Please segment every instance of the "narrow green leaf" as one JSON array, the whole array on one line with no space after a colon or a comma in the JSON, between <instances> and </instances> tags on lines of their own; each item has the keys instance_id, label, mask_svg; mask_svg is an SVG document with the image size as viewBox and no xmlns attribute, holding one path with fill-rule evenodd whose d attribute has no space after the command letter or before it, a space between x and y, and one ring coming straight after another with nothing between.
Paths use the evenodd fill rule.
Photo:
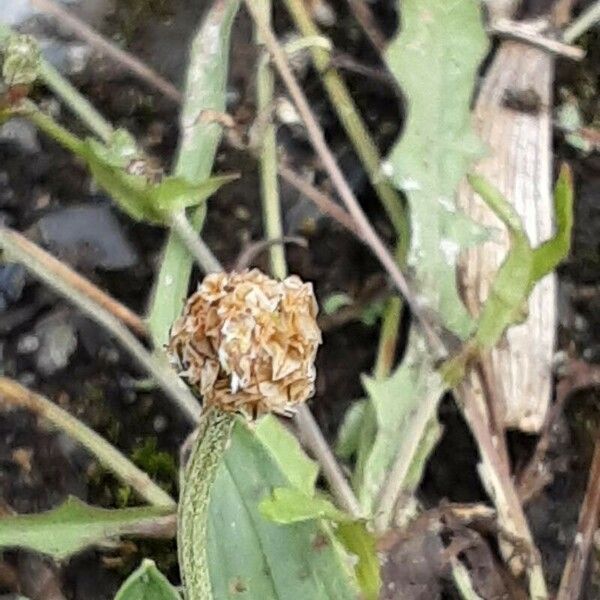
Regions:
<instances>
[{"instance_id":1,"label":"narrow green leaf","mask_svg":"<svg viewBox=\"0 0 600 600\"><path fill-rule=\"evenodd\" d=\"M123 584L117 593L114 600L182 600L176 589L171 585L167 579L156 567L155 563L151 560L145 559L137 570L133 572Z\"/></svg>"},{"instance_id":2,"label":"narrow green leaf","mask_svg":"<svg viewBox=\"0 0 600 600\"><path fill-rule=\"evenodd\" d=\"M157 518L172 514L172 509L155 507L134 508L111 510L90 506L73 497L71 497L60 506L50 511L38 514L12 516L0 519L0 547L22 547L52 556L57 559L64 559L90 546L99 545L114 544L121 536L135 533L141 526L149 524Z\"/></svg>"},{"instance_id":3,"label":"narrow green leaf","mask_svg":"<svg viewBox=\"0 0 600 600\"><path fill-rule=\"evenodd\" d=\"M451 332L464 339L473 330L473 323L459 297L456 285L456 263L460 249L482 240L484 233L457 210L455 194L472 161L482 153L482 148L472 129L470 106L478 69L488 49L488 43L482 23L481 4L478 0L397 0L401 26L398 36L389 44L385 59L401 88L407 105L407 119L400 139L389 156L388 163L394 184L406 193L410 207L411 241L408 264L414 270L415 282L423 299Z\"/></svg>"},{"instance_id":4,"label":"narrow green leaf","mask_svg":"<svg viewBox=\"0 0 600 600\"><path fill-rule=\"evenodd\" d=\"M512 206L495 187L479 176L470 176L469 180L470 184L507 228L510 240L510 249L493 282L487 299L479 316L475 338L478 348L491 348L496 344L509 326L522 321L526 316L528 294L531 288L533 261L533 252L523 228L520 218Z\"/></svg>"},{"instance_id":5,"label":"narrow green leaf","mask_svg":"<svg viewBox=\"0 0 600 600\"><path fill-rule=\"evenodd\" d=\"M238 175L223 175L209 178L200 183L193 184L180 177L166 177L157 185L150 189L150 198L152 207L167 220L170 213L197 206L211 196L225 184L237 179Z\"/></svg>"},{"instance_id":6,"label":"narrow green leaf","mask_svg":"<svg viewBox=\"0 0 600 600\"><path fill-rule=\"evenodd\" d=\"M573 182L571 169L564 163L561 168L554 192L555 222L556 232L552 239L542 244L534 250L532 279L534 284L556 268L560 262L568 256L570 249L573 224Z\"/></svg>"}]
</instances>

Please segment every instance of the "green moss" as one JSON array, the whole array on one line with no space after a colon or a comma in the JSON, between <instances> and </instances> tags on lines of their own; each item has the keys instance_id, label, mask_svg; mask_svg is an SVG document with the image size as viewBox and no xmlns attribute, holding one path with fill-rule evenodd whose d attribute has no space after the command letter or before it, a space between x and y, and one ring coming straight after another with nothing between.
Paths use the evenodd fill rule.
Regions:
<instances>
[{"instance_id":1,"label":"green moss","mask_svg":"<svg viewBox=\"0 0 600 600\"><path fill-rule=\"evenodd\" d=\"M145 439L145 440L133 450L131 457L132 461L163 487L167 491L172 492L174 488L178 472L176 463L172 455L157 448L157 441L155 437Z\"/></svg>"}]
</instances>

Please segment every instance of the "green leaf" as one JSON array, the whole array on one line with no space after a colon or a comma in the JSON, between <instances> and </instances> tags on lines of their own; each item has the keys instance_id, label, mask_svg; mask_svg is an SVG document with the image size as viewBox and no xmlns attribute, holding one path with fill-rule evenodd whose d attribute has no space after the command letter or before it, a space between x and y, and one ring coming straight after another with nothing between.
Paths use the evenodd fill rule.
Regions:
<instances>
[{"instance_id":1,"label":"green leaf","mask_svg":"<svg viewBox=\"0 0 600 600\"><path fill-rule=\"evenodd\" d=\"M512 206L495 187L479 176L469 176L469 183L507 228L510 241L510 249L493 282L487 299L480 313L475 338L478 348L491 348L498 342L505 331L511 325L520 322L526 317L526 304L532 282L533 254L529 241L523 229L520 218Z\"/></svg>"},{"instance_id":2,"label":"green leaf","mask_svg":"<svg viewBox=\"0 0 600 600\"><path fill-rule=\"evenodd\" d=\"M355 568L357 579L366 599L377 600L381 583L380 576L380 566L377 557L375 539L371 533L367 531L364 521L355 519L337 508L327 499L320 495L310 496L292 488L278 488L273 491L272 496L262 501L259 508L264 517L278 523L287 524L316 519L325 519L336 524L334 530L336 538L340 541L346 550L358 558Z\"/></svg>"},{"instance_id":3,"label":"green leaf","mask_svg":"<svg viewBox=\"0 0 600 600\"><path fill-rule=\"evenodd\" d=\"M402 363L389 378L381 379L363 377L363 384L368 395L368 403L361 429L361 436L357 456L357 463L353 480L354 486L361 504L368 514L372 514L375 508L375 503L394 463L400 442L413 433L414 424L412 419L424 398L437 394L441 396L443 389L440 378L435 373L433 365L426 363L424 341L416 342L414 332L409 339L409 350ZM428 455L421 457L418 465L413 464L413 487L415 478L420 482L420 474L415 474L415 469L419 472L424 467ZM415 446L414 455L405 457L407 461L412 464L419 446Z\"/></svg>"},{"instance_id":4,"label":"green leaf","mask_svg":"<svg viewBox=\"0 0 600 600\"><path fill-rule=\"evenodd\" d=\"M473 323L459 297L456 285L456 262L460 249L484 239L484 232L457 211L455 194L458 185L466 173L472 161L481 154L482 148L472 129L470 106L478 69L488 49L488 42L483 28L480 2L472 0L399 0L397 4L400 15L401 31L388 47L386 62L401 87L407 105L407 117L401 139L392 150L388 162L394 184L406 193L410 208L411 226L411 246L407 262L414 271L415 283L423 299L451 332L464 339L473 329Z\"/></svg>"},{"instance_id":5,"label":"green leaf","mask_svg":"<svg viewBox=\"0 0 600 600\"><path fill-rule=\"evenodd\" d=\"M306 469L306 458L297 461L302 454L297 441L288 433L278 432L276 444L267 447L264 442L266 430L284 429L271 417L259 435L255 435L248 425L240 420L235 424L230 445L219 468L213 488L209 508L208 541L209 568L214 598L230 598L236 594L249 600L295 600L299 598L308 598L316 600L359 599L358 585L345 553L326 524L315 519L283 525L272 522L264 517L259 508L260 501L270 496L273 489L289 488L298 493L310 494L314 479L311 470ZM292 465L299 467L299 472L293 473ZM281 466L285 464L292 471L284 471ZM263 428L262 420L257 426Z\"/></svg>"},{"instance_id":6,"label":"green leaf","mask_svg":"<svg viewBox=\"0 0 600 600\"><path fill-rule=\"evenodd\" d=\"M166 177L157 185L150 189L151 204L160 213L167 215L171 213L199 205L215 193L221 186L238 178L238 175L224 175L211 177L200 183L196 184L192 184L180 177Z\"/></svg>"},{"instance_id":7,"label":"green leaf","mask_svg":"<svg viewBox=\"0 0 600 600\"><path fill-rule=\"evenodd\" d=\"M316 484L319 468L315 462L309 459L299 445L295 436L289 431L271 414L261 419L256 426L254 433L265 449L269 453L280 469L286 476L291 484L307 494L312 494Z\"/></svg>"},{"instance_id":8,"label":"green leaf","mask_svg":"<svg viewBox=\"0 0 600 600\"><path fill-rule=\"evenodd\" d=\"M357 578L364 595L365 600L378 600L381 587L380 565L378 559L375 538L366 528L362 521L340 523L336 529L336 537L343 544L347 551L356 556L358 560L355 567Z\"/></svg>"},{"instance_id":9,"label":"green leaf","mask_svg":"<svg viewBox=\"0 0 600 600\"><path fill-rule=\"evenodd\" d=\"M511 205L495 187L479 176L469 176L470 184L507 228L510 241L510 248L493 281L489 295L481 310L474 335L465 345L461 353L446 363L442 369L445 381L451 388L463 377L468 360L477 353L494 347L509 327L522 321L527 315L527 303L529 295L538 281L552 271L569 253L573 219L573 194L570 170L564 165L556 185L554 197L556 230L555 235L535 249L531 248L519 216Z\"/></svg>"},{"instance_id":10,"label":"green leaf","mask_svg":"<svg viewBox=\"0 0 600 600\"><path fill-rule=\"evenodd\" d=\"M182 600L176 589L172 586L164 575L156 568L155 563L151 560L145 559L137 570L133 572L123 584L117 593L114 600Z\"/></svg>"},{"instance_id":11,"label":"green leaf","mask_svg":"<svg viewBox=\"0 0 600 600\"><path fill-rule=\"evenodd\" d=\"M336 522L348 522L353 520L348 514L338 508L326 498L320 495L312 496L293 488L283 487L273 490L272 495L262 500L259 506L259 510L264 517L276 523L287 524L317 519L324 519Z\"/></svg>"},{"instance_id":12,"label":"green leaf","mask_svg":"<svg viewBox=\"0 0 600 600\"><path fill-rule=\"evenodd\" d=\"M209 178L200 183L191 183L180 177L166 177L158 183L153 182L148 174L133 174L128 172L131 165L138 162L142 168L148 168L146 159L141 157L131 136L123 130L116 130L110 146L106 146L91 138L82 142L77 154L86 161L98 185L108 193L125 213L135 220L162 225L169 225L170 215L177 211L201 204L222 186L237 177L229 175Z\"/></svg>"},{"instance_id":13,"label":"green leaf","mask_svg":"<svg viewBox=\"0 0 600 600\"><path fill-rule=\"evenodd\" d=\"M545 242L534 250L532 281L532 285L555 269L561 261L567 257L570 251L573 222L573 180L571 171L567 164L563 164L561 168L554 192L555 224L556 232L552 239Z\"/></svg>"},{"instance_id":14,"label":"green leaf","mask_svg":"<svg viewBox=\"0 0 600 600\"><path fill-rule=\"evenodd\" d=\"M135 533L142 526L151 523L157 518L172 514L172 509L155 507L133 508L114 510L105 509L89 506L76 498L71 497L60 506L50 511L38 514L12 516L0 519L0 547L22 547L52 556L57 559L64 559L90 546L113 544L122 536Z\"/></svg>"}]
</instances>

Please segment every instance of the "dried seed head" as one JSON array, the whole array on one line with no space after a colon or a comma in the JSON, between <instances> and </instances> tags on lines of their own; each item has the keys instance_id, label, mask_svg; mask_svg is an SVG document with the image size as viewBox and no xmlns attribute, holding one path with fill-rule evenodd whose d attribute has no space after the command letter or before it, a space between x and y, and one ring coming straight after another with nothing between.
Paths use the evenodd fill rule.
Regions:
<instances>
[{"instance_id":1,"label":"dried seed head","mask_svg":"<svg viewBox=\"0 0 600 600\"><path fill-rule=\"evenodd\" d=\"M168 350L169 356L184 378L202 395L206 406L216 406L225 411L238 411L252 417L268 412L289 413L294 406L307 400L314 392L315 371L314 362L317 348L321 341L321 334L316 322L317 306L311 284L302 282L297 276L291 276L280 282L268 277L256 269L251 271L211 274L204 279L196 292L189 298L182 316L173 324Z\"/></svg>"}]
</instances>

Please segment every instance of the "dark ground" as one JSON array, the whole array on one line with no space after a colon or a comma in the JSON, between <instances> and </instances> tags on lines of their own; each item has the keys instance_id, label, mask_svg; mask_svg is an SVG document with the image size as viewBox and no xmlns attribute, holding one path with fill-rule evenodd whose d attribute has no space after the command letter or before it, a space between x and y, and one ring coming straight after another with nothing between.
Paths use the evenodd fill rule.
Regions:
<instances>
[{"instance_id":1,"label":"dark ground","mask_svg":"<svg viewBox=\"0 0 600 600\"><path fill-rule=\"evenodd\" d=\"M93 324L14 265L0 265L0 372L58 401L124 451L174 492L178 448L190 428L159 393L135 385L143 376L127 355ZM133 309L143 313L160 256L164 231L132 223L91 187L89 177L78 162L40 134L32 145L24 142L27 132L22 129L16 142L0 140L0 219L35 239ZM90 461L90 457L62 434L45 430L30 414L19 412L0 414L0 511L35 512L51 508L71 493L90 503L118 507L133 501L119 484ZM556 136L557 159L565 157L576 170L577 216L573 254L560 271L561 293L560 349L591 362L600 362L600 244L600 157L579 155ZM578 427L582 409L598 409L598 396L584 391L571 399L552 453L556 479L531 506L530 515L551 584L558 584L565 554L571 542L586 479L590 444ZM307 235L310 249L289 248L290 270L313 282L320 300L340 290L359 300L385 288L385 281L368 252L346 233L322 218L293 191L284 189L287 232ZM110 65L102 63L89 67L76 83L112 122L129 128L166 166L171 162L177 137L177 109ZM141 14L124 0L105 27L107 32L121 31L131 50L180 85L188 42L202 13L201 3L184 0L169 3L146 2ZM318 361L318 386L312 409L331 439L349 403L362 395L359 375L372 369L378 329L355 320L326 330ZM217 171L241 171L242 181L229 185L212 200L204 237L225 265L231 265L249 242L261 239L260 206L254 160L224 144L218 158ZM178 580L173 543L128 544L106 552L90 551L73 559L57 573L67 597L74 600L110 600L123 577L145 556L153 556L173 581ZM425 506L435 507L441 499L472 502L484 496L475 471L477 457L472 440L451 401L440 408L446 433L431 462L420 495ZM304 82L330 141L366 209L384 235L390 232L313 74L308 72ZM368 121L377 124L382 150L392 142L400 125L400 109L390 88L357 75L345 75ZM253 115L253 51L250 25L241 18L235 31L230 110L240 121ZM566 86L581 98L586 121L600 123L597 91L600 60L600 36L588 36L588 58L577 69L559 63L557 91ZM37 583L47 574L41 562L23 553L6 553L0 565L0 593L14 592L20 579L23 593L34 599L53 597ZM338 49L376 67L376 58L339 1L337 22L330 32ZM281 141L295 163L310 166L311 154L301 133L289 127L282 130ZM533 446L531 438L511 436L516 464L524 463ZM373 5L388 32L395 28L388 1ZM284 31L287 25L280 14L276 24ZM263 256L255 264L267 268Z\"/></svg>"}]
</instances>

